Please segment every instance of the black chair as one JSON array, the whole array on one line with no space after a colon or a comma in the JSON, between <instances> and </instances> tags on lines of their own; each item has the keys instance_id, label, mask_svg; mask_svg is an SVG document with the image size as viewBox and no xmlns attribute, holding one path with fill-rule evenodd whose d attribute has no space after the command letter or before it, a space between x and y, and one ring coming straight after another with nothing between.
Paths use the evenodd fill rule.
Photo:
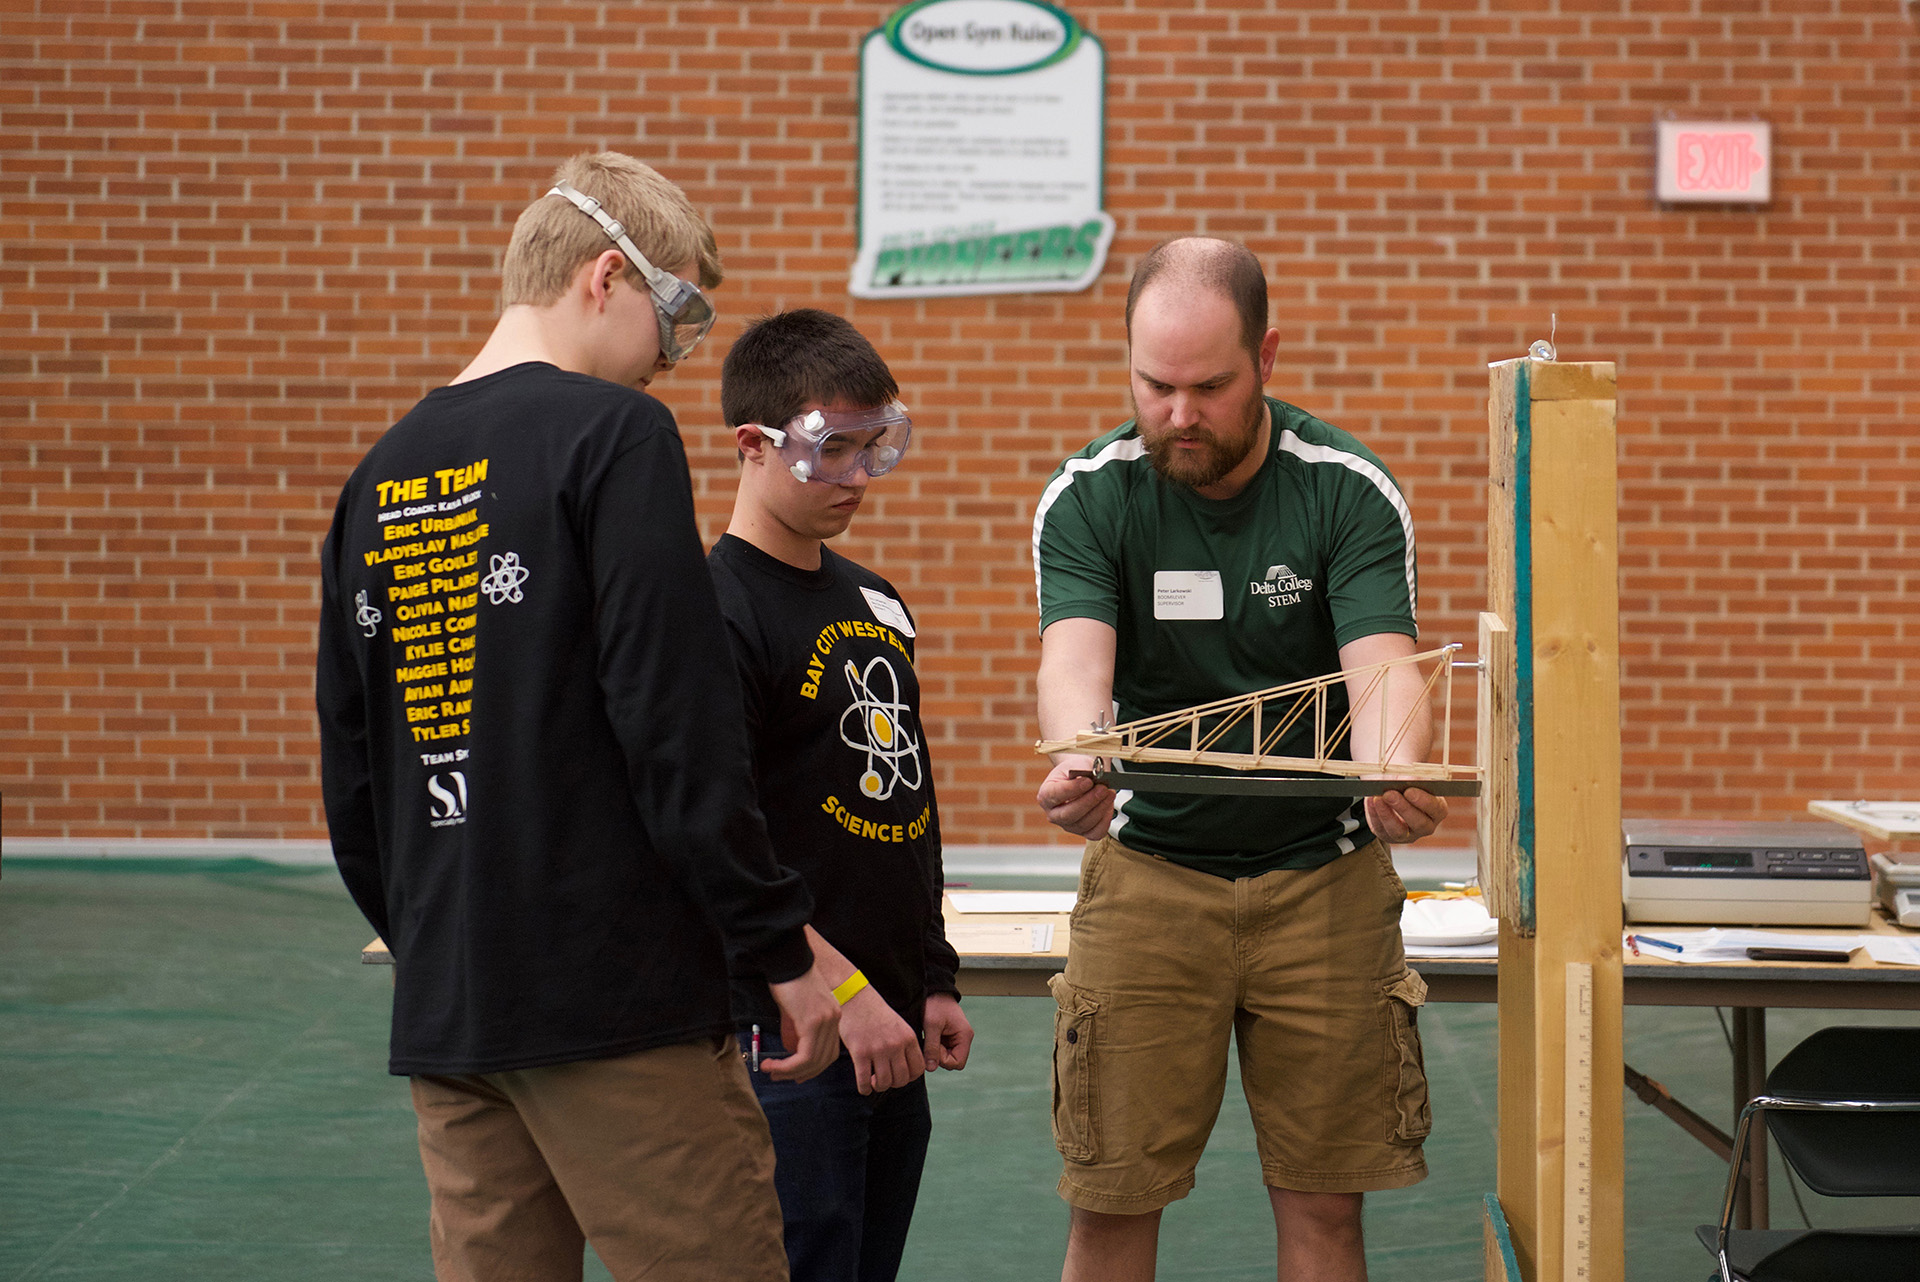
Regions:
<instances>
[{"instance_id":1,"label":"black chair","mask_svg":"<svg viewBox=\"0 0 1920 1282\"><path fill-rule=\"evenodd\" d=\"M1920 1195L1920 1028L1831 1027L1812 1034L1787 1054L1768 1075L1764 1089L1740 1114L1720 1223L1700 1226L1695 1233L1717 1260L1721 1282L1920 1282L1920 1226L1799 1230L1732 1230L1731 1224L1752 1123L1761 1115L1788 1166L1815 1192L1831 1197Z\"/></svg>"}]
</instances>

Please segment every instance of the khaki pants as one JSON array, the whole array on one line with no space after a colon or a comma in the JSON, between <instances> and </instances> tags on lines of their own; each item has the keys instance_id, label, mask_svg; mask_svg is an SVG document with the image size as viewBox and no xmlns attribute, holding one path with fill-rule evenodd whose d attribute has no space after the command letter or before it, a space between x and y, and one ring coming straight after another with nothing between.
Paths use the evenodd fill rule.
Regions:
<instances>
[{"instance_id":1,"label":"khaki pants","mask_svg":"<svg viewBox=\"0 0 1920 1282\"><path fill-rule=\"evenodd\" d=\"M731 1038L670 1046L610 1059L472 1076L412 1078L423 1164L431 1195L431 1245L438 1282L578 1282L588 1241L615 1279L657 1282L785 1282L787 1276L769 1133Z\"/></svg>"},{"instance_id":2,"label":"khaki pants","mask_svg":"<svg viewBox=\"0 0 1920 1282\"><path fill-rule=\"evenodd\" d=\"M1228 880L1134 851L1107 837L1086 848L1066 973L1051 982L1058 1006L1054 1055L1054 1132L1066 1165L1058 1190L1072 1205L1099 1212L1137 1215L1186 1196L1224 1094L1229 1046L1236 1043L1266 1185L1308 1192L1362 1192L1410 1185L1426 1175L1421 1142L1432 1124L1415 1020L1426 986L1405 964L1398 926L1404 891L1383 845L1375 842L1320 867Z\"/></svg>"}]
</instances>

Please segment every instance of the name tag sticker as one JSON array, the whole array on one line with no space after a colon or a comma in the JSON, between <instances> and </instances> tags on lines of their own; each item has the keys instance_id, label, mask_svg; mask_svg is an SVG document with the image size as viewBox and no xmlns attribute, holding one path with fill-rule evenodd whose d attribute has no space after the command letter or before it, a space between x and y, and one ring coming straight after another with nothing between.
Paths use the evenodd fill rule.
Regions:
<instances>
[{"instance_id":1,"label":"name tag sticker","mask_svg":"<svg viewBox=\"0 0 1920 1282\"><path fill-rule=\"evenodd\" d=\"M1222 584L1219 571L1156 571L1154 577L1154 617L1158 620L1219 620L1224 617Z\"/></svg>"},{"instance_id":2,"label":"name tag sticker","mask_svg":"<svg viewBox=\"0 0 1920 1282\"><path fill-rule=\"evenodd\" d=\"M915 631L902 604L887 595L866 587L861 587L860 591L868 603L875 618L910 638L915 637Z\"/></svg>"}]
</instances>

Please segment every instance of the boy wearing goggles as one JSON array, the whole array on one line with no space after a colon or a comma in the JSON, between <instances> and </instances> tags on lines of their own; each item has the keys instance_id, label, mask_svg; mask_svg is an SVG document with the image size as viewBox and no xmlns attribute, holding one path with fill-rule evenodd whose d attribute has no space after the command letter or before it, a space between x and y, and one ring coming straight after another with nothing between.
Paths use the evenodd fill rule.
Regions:
<instances>
[{"instance_id":1,"label":"boy wearing goggles","mask_svg":"<svg viewBox=\"0 0 1920 1282\"><path fill-rule=\"evenodd\" d=\"M624 225L606 213L600 201L588 196L562 178L546 194L566 199L598 224L609 241L616 245L645 283L656 314L660 358L669 366L686 358L710 330L716 315L702 289L675 273L662 270L650 263L630 238Z\"/></svg>"},{"instance_id":2,"label":"boy wearing goggles","mask_svg":"<svg viewBox=\"0 0 1920 1282\"><path fill-rule=\"evenodd\" d=\"M777 864L755 802L737 682L709 662L728 642L696 530L687 464L672 414L640 389L690 351L712 314L699 287L721 279L711 229L676 186L633 158L611 152L573 157L518 220L503 263L504 310L478 357L388 430L346 482L322 558L323 603L316 679L326 816L343 881L397 960L389 1070L410 1077L432 1214L434 1272L443 1282L579 1275L587 1241L615 1278L723 1276L735 1282L786 1279L770 1138L732 1044L729 961L760 975L791 1053L762 1061L763 1077L806 1079L836 1057L839 1008L810 951L806 887Z\"/></svg>"},{"instance_id":3,"label":"boy wearing goggles","mask_svg":"<svg viewBox=\"0 0 1920 1282\"><path fill-rule=\"evenodd\" d=\"M871 481L902 462L912 430L895 381L873 346L841 317L800 309L758 321L738 339L722 366L722 406L742 457L741 478L731 523L709 557L742 683L759 800L781 864L803 876L816 904L809 935L821 973L843 1003L840 1029L846 1052L827 1072L803 1085L753 1077L778 1153L775 1173L793 1282L883 1282L897 1275L931 1131L924 1072L965 1067L972 1036L954 983L957 958L944 938L938 812L919 708L912 618L891 583L823 546L848 527ZM750 1060L778 1046L765 983L737 975L733 996L742 1052Z\"/></svg>"}]
</instances>

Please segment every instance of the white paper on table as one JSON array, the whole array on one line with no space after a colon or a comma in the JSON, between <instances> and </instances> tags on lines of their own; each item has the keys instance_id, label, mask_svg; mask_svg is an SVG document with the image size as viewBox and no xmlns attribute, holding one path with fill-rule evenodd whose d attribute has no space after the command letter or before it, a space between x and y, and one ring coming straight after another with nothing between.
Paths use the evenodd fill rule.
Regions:
<instances>
[{"instance_id":1,"label":"white paper on table","mask_svg":"<svg viewBox=\"0 0 1920 1282\"><path fill-rule=\"evenodd\" d=\"M1870 945L1870 941L1882 937L1860 934L1795 934L1754 929L1715 929L1702 930L1673 930L1633 931L1641 940L1640 957L1688 963L1747 961L1746 949L1752 947L1810 949L1849 952ZM1647 942L1652 937L1682 946L1683 951L1677 953Z\"/></svg>"},{"instance_id":2,"label":"white paper on table","mask_svg":"<svg viewBox=\"0 0 1920 1282\"><path fill-rule=\"evenodd\" d=\"M957 913L1037 914L1064 914L1073 911L1077 893L1070 891L1039 891L1017 892L983 891L949 891L946 896Z\"/></svg>"},{"instance_id":3,"label":"white paper on table","mask_svg":"<svg viewBox=\"0 0 1920 1282\"><path fill-rule=\"evenodd\" d=\"M1877 963L1907 966L1920 966L1920 940L1887 936L1867 936L1863 945L1871 958Z\"/></svg>"},{"instance_id":4,"label":"white paper on table","mask_svg":"<svg viewBox=\"0 0 1920 1282\"><path fill-rule=\"evenodd\" d=\"M995 923L974 922L948 924L945 929L947 940L962 955L994 954L1044 953L1052 950L1054 929L1053 923Z\"/></svg>"}]
</instances>

